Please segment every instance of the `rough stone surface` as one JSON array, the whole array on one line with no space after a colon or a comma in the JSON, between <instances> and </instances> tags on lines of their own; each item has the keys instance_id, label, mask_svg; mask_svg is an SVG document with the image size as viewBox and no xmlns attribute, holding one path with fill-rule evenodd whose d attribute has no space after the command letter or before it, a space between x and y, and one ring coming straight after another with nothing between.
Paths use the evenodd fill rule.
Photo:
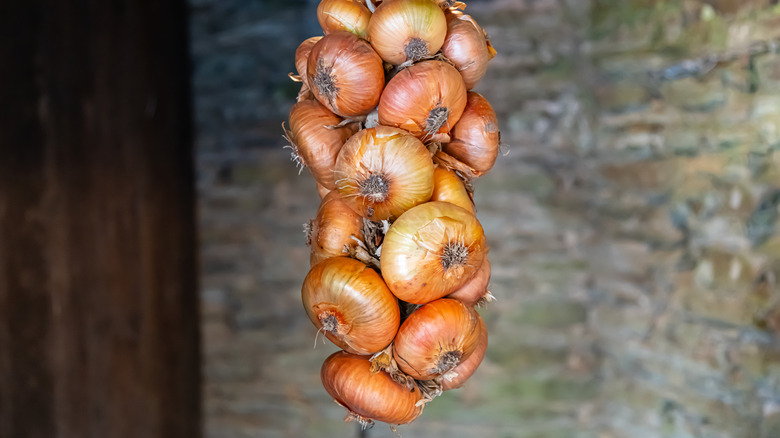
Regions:
<instances>
[{"instance_id":1,"label":"rough stone surface","mask_svg":"<svg viewBox=\"0 0 780 438\"><path fill-rule=\"evenodd\" d=\"M486 29L499 53L476 90L485 95L497 111L506 147L493 170L475 182L478 215L487 233L493 272L490 289L499 301L481 311L488 325L491 343L481 369L465 387L437 398L413 424L399 428L404 437L775 438L780 434L780 235L777 231L780 200L780 11L773 1L631 0L470 0L468 10ZM313 349L315 330L300 306L300 286L309 265L301 225L315 214L319 201L311 175L298 173L282 148L281 126L298 88L287 79L298 42L316 33L316 1L191 0L200 201L206 433L208 437L304 437L357 436L356 426L340 423L344 411L331 401L319 383L319 365L335 347L321 343ZM390 429L378 424L368 436L394 437Z\"/></svg>"}]
</instances>

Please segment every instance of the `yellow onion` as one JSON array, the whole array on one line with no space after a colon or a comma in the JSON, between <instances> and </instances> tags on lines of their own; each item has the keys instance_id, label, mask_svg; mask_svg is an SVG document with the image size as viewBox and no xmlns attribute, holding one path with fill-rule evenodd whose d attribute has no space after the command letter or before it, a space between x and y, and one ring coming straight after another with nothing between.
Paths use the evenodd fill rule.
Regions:
<instances>
[{"instance_id":1,"label":"yellow onion","mask_svg":"<svg viewBox=\"0 0 780 438\"><path fill-rule=\"evenodd\" d=\"M474 277L461 287L447 296L449 298L457 299L467 305L473 306L482 304L492 299L492 295L489 294L488 287L491 275L491 264L486 256L484 260Z\"/></svg>"},{"instance_id":2,"label":"yellow onion","mask_svg":"<svg viewBox=\"0 0 780 438\"><path fill-rule=\"evenodd\" d=\"M333 169L339 151L347 139L356 132L359 126L356 122L340 127L334 127L343 121L315 100L304 100L293 105L289 115L290 129L287 133L287 137L294 151L292 156L304 167L308 167L317 182L328 189L335 189Z\"/></svg>"},{"instance_id":3,"label":"yellow onion","mask_svg":"<svg viewBox=\"0 0 780 438\"><path fill-rule=\"evenodd\" d=\"M316 327L323 332L334 344L348 352L358 354L371 354L383 349L392 341L400 323L400 311L397 300L391 293L378 273L357 260L345 257L335 257L324 260L313 267L305 278L302 289L302 301L307 314Z\"/></svg>"},{"instance_id":4,"label":"yellow onion","mask_svg":"<svg viewBox=\"0 0 780 438\"><path fill-rule=\"evenodd\" d=\"M308 242L311 248L310 265L313 266L328 258L348 255L350 247L354 249L364 238L363 231L363 219L342 201L341 197L335 190L325 196L318 210L316 218L310 222L310 227L308 231Z\"/></svg>"},{"instance_id":5,"label":"yellow onion","mask_svg":"<svg viewBox=\"0 0 780 438\"><path fill-rule=\"evenodd\" d=\"M462 180L456 175L454 171L441 166L437 166L434 170L434 189L430 201L438 201L449 202L465 209L474 214L475 212L472 198Z\"/></svg>"},{"instance_id":6,"label":"yellow onion","mask_svg":"<svg viewBox=\"0 0 780 438\"><path fill-rule=\"evenodd\" d=\"M475 172L474 177L479 176L490 170L493 166L497 157L500 145L500 133L498 127L498 121L495 113L487 99L475 92L469 92L467 104L459 121L453 127L450 133L451 141L443 146L443 151L472 168Z\"/></svg>"},{"instance_id":7,"label":"yellow onion","mask_svg":"<svg viewBox=\"0 0 780 438\"><path fill-rule=\"evenodd\" d=\"M410 208L429 200L433 189L433 164L430 154L420 141L403 130L384 126L360 130L347 141L339 154L335 165L336 187L346 203L356 212L373 221L378 221L395 218Z\"/></svg>"},{"instance_id":8,"label":"yellow onion","mask_svg":"<svg viewBox=\"0 0 780 438\"><path fill-rule=\"evenodd\" d=\"M394 358L402 371L417 380L427 380L444 375L468 359L476 348L480 337L480 316L473 308L453 299L443 298L429 303L415 310L401 325L394 341Z\"/></svg>"},{"instance_id":9,"label":"yellow onion","mask_svg":"<svg viewBox=\"0 0 780 438\"><path fill-rule=\"evenodd\" d=\"M308 57L313 47L323 36L315 36L307 39L302 42L297 49L295 55L295 63L297 72L300 77L305 80L306 78Z\"/></svg>"},{"instance_id":10,"label":"yellow onion","mask_svg":"<svg viewBox=\"0 0 780 438\"><path fill-rule=\"evenodd\" d=\"M486 73L488 63L495 51L491 52L485 34L475 21L469 15L447 13L448 27L447 35L442 47L442 54L452 62L463 77L467 89L473 88L476 84Z\"/></svg>"},{"instance_id":11,"label":"yellow onion","mask_svg":"<svg viewBox=\"0 0 780 438\"><path fill-rule=\"evenodd\" d=\"M317 191L320 197L320 199L324 199L326 195L332 191L332 190L318 183L316 183L317 189Z\"/></svg>"},{"instance_id":12,"label":"yellow onion","mask_svg":"<svg viewBox=\"0 0 780 438\"><path fill-rule=\"evenodd\" d=\"M406 424L417 418L422 413L422 394L415 385L410 389L405 385L394 381L385 371L371 372L370 358L358 356L344 352L337 352L326 358L321 370L321 379L324 387L334 400L348 410L347 420L358 420L362 425L370 424L374 420L394 424Z\"/></svg>"},{"instance_id":13,"label":"yellow onion","mask_svg":"<svg viewBox=\"0 0 780 438\"><path fill-rule=\"evenodd\" d=\"M484 358L488 345L488 333L484 321L480 318L479 330L480 334L476 349L463 361L459 365L453 369L451 373L442 380L442 390L445 391L462 387L465 382L472 376Z\"/></svg>"},{"instance_id":14,"label":"yellow onion","mask_svg":"<svg viewBox=\"0 0 780 438\"><path fill-rule=\"evenodd\" d=\"M389 81L380 99L378 108L379 124L393 126L406 130L425 141L434 140L437 133L447 133L458 122L466 105L466 89L460 73L451 65L443 61L432 60L421 62L402 70Z\"/></svg>"},{"instance_id":15,"label":"yellow onion","mask_svg":"<svg viewBox=\"0 0 780 438\"><path fill-rule=\"evenodd\" d=\"M447 30L446 18L442 9L430 0L389 0L382 3L373 14L369 23L368 38L372 45L380 56L387 62L394 65L398 65L408 61L414 62L434 55L439 51L445 38Z\"/></svg>"},{"instance_id":16,"label":"yellow onion","mask_svg":"<svg viewBox=\"0 0 780 438\"><path fill-rule=\"evenodd\" d=\"M320 25L326 35L335 31L348 31L362 38L366 37L369 21L371 17L371 13L364 3L359 0L322 0L318 6L317 11L317 17Z\"/></svg>"},{"instance_id":17,"label":"yellow onion","mask_svg":"<svg viewBox=\"0 0 780 438\"><path fill-rule=\"evenodd\" d=\"M488 249L482 227L476 217L466 210L448 202L435 201L422 204L409 210L400 216L391 226L384 239L381 254L381 271L388 286L395 296L404 301L415 304L423 304L444 296L460 288L474 276L482 264Z\"/></svg>"},{"instance_id":18,"label":"yellow onion","mask_svg":"<svg viewBox=\"0 0 780 438\"><path fill-rule=\"evenodd\" d=\"M307 70L308 84L315 98L333 112L343 117L355 117L367 114L377 105L385 82L383 62L368 42L347 31L336 31L325 36L314 45L308 59Z\"/></svg>"}]
</instances>

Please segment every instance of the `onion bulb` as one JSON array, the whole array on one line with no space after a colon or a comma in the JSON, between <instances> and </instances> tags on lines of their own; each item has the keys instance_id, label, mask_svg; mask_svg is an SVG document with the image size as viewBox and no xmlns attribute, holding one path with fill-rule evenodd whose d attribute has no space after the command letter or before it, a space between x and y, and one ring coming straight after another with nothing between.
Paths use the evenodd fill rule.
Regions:
<instances>
[{"instance_id":1,"label":"onion bulb","mask_svg":"<svg viewBox=\"0 0 780 438\"><path fill-rule=\"evenodd\" d=\"M359 0L322 0L319 4L317 10L317 17L320 25L326 35L335 31L348 31L362 38L365 38L370 18L372 14L363 2Z\"/></svg>"},{"instance_id":2,"label":"onion bulb","mask_svg":"<svg viewBox=\"0 0 780 438\"><path fill-rule=\"evenodd\" d=\"M313 267L305 278L302 289L302 299L304 307L311 321L338 347L355 354L372 354L386 347L393 339L400 323L400 311L397 300L391 293L378 273L357 260L345 257L335 257L324 260Z\"/></svg>"},{"instance_id":3,"label":"onion bulb","mask_svg":"<svg viewBox=\"0 0 780 438\"><path fill-rule=\"evenodd\" d=\"M479 327L480 336L475 350L450 373L442 379L442 390L444 391L459 388L472 376L484 358L488 345L488 333L484 322L480 316L479 321Z\"/></svg>"},{"instance_id":4,"label":"onion bulb","mask_svg":"<svg viewBox=\"0 0 780 438\"><path fill-rule=\"evenodd\" d=\"M358 356L344 352L337 352L326 358L321 370L321 378L324 387L337 403L348 409L347 420L358 420L362 425L370 424L374 420L394 424L406 424L417 418L422 413L422 394L415 384L411 390L406 386L395 381L385 371L371 372L370 358Z\"/></svg>"},{"instance_id":5,"label":"onion bulb","mask_svg":"<svg viewBox=\"0 0 780 438\"><path fill-rule=\"evenodd\" d=\"M324 186L319 183L316 183L317 191L320 197L320 199L324 199L326 195L332 191L332 190Z\"/></svg>"},{"instance_id":6,"label":"onion bulb","mask_svg":"<svg viewBox=\"0 0 780 438\"><path fill-rule=\"evenodd\" d=\"M378 114L380 124L398 127L406 130L425 141L434 140L437 133L447 133L458 122L466 105L466 89L460 73L451 65L443 61L432 60L421 62L402 70L389 81L379 101Z\"/></svg>"},{"instance_id":7,"label":"onion bulb","mask_svg":"<svg viewBox=\"0 0 780 438\"><path fill-rule=\"evenodd\" d=\"M308 84L316 99L333 112L343 117L355 117L367 114L377 105L385 83L383 61L366 41L347 31L336 31L325 36L314 45L308 59L307 72Z\"/></svg>"},{"instance_id":8,"label":"onion bulb","mask_svg":"<svg viewBox=\"0 0 780 438\"><path fill-rule=\"evenodd\" d=\"M480 335L480 316L473 308L453 299L443 298L429 303L415 310L401 325L394 341L394 358L402 371L417 380L427 380L444 375L459 365L469 357L477 347Z\"/></svg>"},{"instance_id":9,"label":"onion bulb","mask_svg":"<svg viewBox=\"0 0 780 438\"><path fill-rule=\"evenodd\" d=\"M444 41L447 30L446 18L442 9L430 0L389 0L383 2L376 10L370 20L368 30L368 39L379 55L387 62L394 65L398 65L408 61L413 62L432 56L439 51Z\"/></svg>"},{"instance_id":10,"label":"onion bulb","mask_svg":"<svg viewBox=\"0 0 780 438\"><path fill-rule=\"evenodd\" d=\"M480 305L493 299L488 290L488 286L491 275L491 264L486 256L484 261L473 278L457 290L447 295L447 297L457 299L465 304L472 306Z\"/></svg>"},{"instance_id":11,"label":"onion bulb","mask_svg":"<svg viewBox=\"0 0 780 438\"><path fill-rule=\"evenodd\" d=\"M431 197L431 201L440 201L449 202L465 209L474 214L475 212L472 198L463 181L458 177L454 171L438 165L434 170L434 189Z\"/></svg>"},{"instance_id":12,"label":"onion bulb","mask_svg":"<svg viewBox=\"0 0 780 438\"><path fill-rule=\"evenodd\" d=\"M311 37L305 40L300 44L295 53L295 63L298 74L305 81L306 77L308 57L313 47L323 36L314 36L316 37Z\"/></svg>"},{"instance_id":13,"label":"onion bulb","mask_svg":"<svg viewBox=\"0 0 780 438\"><path fill-rule=\"evenodd\" d=\"M429 200L433 189L433 164L430 154L420 141L403 130L384 126L360 130L348 140L338 155L335 166L336 188L348 205L362 216L374 221L393 219L414 206Z\"/></svg>"},{"instance_id":14,"label":"onion bulb","mask_svg":"<svg viewBox=\"0 0 780 438\"><path fill-rule=\"evenodd\" d=\"M381 255L381 271L388 286L395 296L404 301L415 304L423 304L444 296L460 288L475 275L482 264L488 250L483 229L476 217L466 210L448 202L433 201L417 206L402 214L391 226L384 238Z\"/></svg>"},{"instance_id":15,"label":"onion bulb","mask_svg":"<svg viewBox=\"0 0 780 438\"><path fill-rule=\"evenodd\" d=\"M496 114L486 98L475 92L469 92L466 106L460 119L450 132L451 139L449 143L443 145L443 151L453 157L467 165L476 172L474 176L480 176L492 168L496 160L500 145L500 134Z\"/></svg>"},{"instance_id":16,"label":"onion bulb","mask_svg":"<svg viewBox=\"0 0 780 438\"><path fill-rule=\"evenodd\" d=\"M317 182L326 188L331 190L335 188L333 169L339 151L347 139L357 131L358 124L354 123L339 127L334 127L343 121L315 100L304 100L293 105L289 114L290 128L286 134L293 150L293 157L302 167L308 167Z\"/></svg>"},{"instance_id":17,"label":"onion bulb","mask_svg":"<svg viewBox=\"0 0 780 438\"><path fill-rule=\"evenodd\" d=\"M354 248L364 239L363 232L363 219L341 200L340 196L337 192L333 191L325 196L318 210L316 218L310 222L307 240L311 248L310 263L313 266L325 259L347 255L349 248Z\"/></svg>"},{"instance_id":18,"label":"onion bulb","mask_svg":"<svg viewBox=\"0 0 780 438\"><path fill-rule=\"evenodd\" d=\"M488 61L492 58L488 43L484 32L469 15L453 14L447 14L448 26L447 35L442 47L442 54L453 63L462 76L467 89L473 88L476 84L486 74Z\"/></svg>"}]
</instances>

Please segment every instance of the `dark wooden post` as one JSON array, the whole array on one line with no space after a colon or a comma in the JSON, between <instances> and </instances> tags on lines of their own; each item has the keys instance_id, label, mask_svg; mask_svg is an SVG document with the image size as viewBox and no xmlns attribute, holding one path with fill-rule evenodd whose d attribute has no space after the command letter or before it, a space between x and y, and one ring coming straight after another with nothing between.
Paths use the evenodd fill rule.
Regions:
<instances>
[{"instance_id":1,"label":"dark wooden post","mask_svg":"<svg viewBox=\"0 0 780 438\"><path fill-rule=\"evenodd\" d=\"M200 395L194 189L185 1L150 0L0 0L0 275L0 437L7 438L127 438L199 437Z\"/></svg>"}]
</instances>

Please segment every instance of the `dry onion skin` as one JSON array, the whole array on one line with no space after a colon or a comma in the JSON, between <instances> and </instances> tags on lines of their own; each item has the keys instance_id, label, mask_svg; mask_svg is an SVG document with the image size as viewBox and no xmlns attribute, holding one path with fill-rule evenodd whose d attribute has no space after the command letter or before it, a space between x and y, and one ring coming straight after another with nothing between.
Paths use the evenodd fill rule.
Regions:
<instances>
[{"instance_id":1,"label":"dry onion skin","mask_svg":"<svg viewBox=\"0 0 780 438\"><path fill-rule=\"evenodd\" d=\"M476 274L484 260L488 250L483 229L476 217L468 211L449 202L433 201L414 207L402 215L392 224L383 241L381 257L381 272L388 286L395 296L404 301L415 304L424 304L448 294L460 288Z\"/></svg>"},{"instance_id":2,"label":"dry onion skin","mask_svg":"<svg viewBox=\"0 0 780 438\"><path fill-rule=\"evenodd\" d=\"M488 287L491 275L491 264L486 256L484 260L477 272L472 279L465 283L462 287L451 293L446 297L457 299L465 304L472 306L481 305L491 300L493 296L488 292Z\"/></svg>"},{"instance_id":3,"label":"dry onion skin","mask_svg":"<svg viewBox=\"0 0 780 438\"><path fill-rule=\"evenodd\" d=\"M308 84L315 98L333 112L343 117L358 117L369 113L377 105L385 83L384 69L382 60L368 42L347 31L338 31L326 35L314 45L308 59L307 70Z\"/></svg>"},{"instance_id":4,"label":"dry onion skin","mask_svg":"<svg viewBox=\"0 0 780 438\"><path fill-rule=\"evenodd\" d=\"M464 183L456 174L453 170L438 165L434 170L434 190L430 201L440 201L449 202L465 209L474 214L475 213L473 201Z\"/></svg>"},{"instance_id":5,"label":"dry onion skin","mask_svg":"<svg viewBox=\"0 0 780 438\"><path fill-rule=\"evenodd\" d=\"M318 330L323 331L327 338L340 348L354 354L372 354L386 347L393 340L400 323L400 311L397 300L391 293L378 273L359 261L345 257L335 257L324 260L313 267L305 278L302 289L302 301L307 314Z\"/></svg>"},{"instance_id":6,"label":"dry onion skin","mask_svg":"<svg viewBox=\"0 0 780 438\"><path fill-rule=\"evenodd\" d=\"M372 45L383 60L394 65L402 64L408 61L415 62L432 56L439 51L444 41L447 30L446 18L441 8L430 0L386 0L374 12L369 23L368 38Z\"/></svg>"},{"instance_id":7,"label":"dry onion skin","mask_svg":"<svg viewBox=\"0 0 780 438\"><path fill-rule=\"evenodd\" d=\"M435 140L438 133L448 133L461 117L467 101L466 87L460 74L453 66L443 61L430 60L418 63L399 72L387 84L379 102L378 111L379 123L383 125L394 126L408 131L424 141Z\"/></svg>"},{"instance_id":8,"label":"dry onion skin","mask_svg":"<svg viewBox=\"0 0 780 438\"><path fill-rule=\"evenodd\" d=\"M363 219L341 200L340 196L337 192L333 191L325 196L319 208L315 219L310 222L307 241L311 248L310 259L310 265L313 266L327 258L344 256L349 253L349 249L357 246L359 241L363 241L364 237L363 230Z\"/></svg>"},{"instance_id":9,"label":"dry onion skin","mask_svg":"<svg viewBox=\"0 0 780 438\"><path fill-rule=\"evenodd\" d=\"M447 35L442 47L442 54L453 63L462 76L467 89L473 88L484 76L487 70L488 62L496 52L490 49L484 32L470 16L457 14L447 14L448 25Z\"/></svg>"},{"instance_id":10,"label":"dry onion skin","mask_svg":"<svg viewBox=\"0 0 780 438\"><path fill-rule=\"evenodd\" d=\"M336 188L348 205L362 216L374 221L394 219L410 208L429 200L433 190L433 163L429 152L419 140L403 130L384 126L360 130L348 140L340 151L335 164Z\"/></svg>"},{"instance_id":11,"label":"dry onion skin","mask_svg":"<svg viewBox=\"0 0 780 438\"><path fill-rule=\"evenodd\" d=\"M293 157L302 167L308 167L317 182L326 188L331 190L335 188L333 169L339 152L347 139L355 133L358 127L357 123L350 124L340 127L334 127L343 121L342 119L331 112L315 100L304 100L293 105L289 113L290 128L287 132L287 137L293 149Z\"/></svg>"},{"instance_id":12,"label":"dry onion skin","mask_svg":"<svg viewBox=\"0 0 780 438\"><path fill-rule=\"evenodd\" d=\"M463 361L448 374L442 381L442 390L445 391L460 388L472 376L483 360L488 346L488 333L484 321L480 317L480 336L475 350Z\"/></svg>"},{"instance_id":13,"label":"dry onion skin","mask_svg":"<svg viewBox=\"0 0 780 438\"><path fill-rule=\"evenodd\" d=\"M481 317L473 308L453 299L443 298L429 303L415 310L401 325L394 341L394 358L402 371L417 380L427 380L442 376L451 371L467 359L475 350L479 340L481 328Z\"/></svg>"},{"instance_id":14,"label":"dry onion skin","mask_svg":"<svg viewBox=\"0 0 780 438\"><path fill-rule=\"evenodd\" d=\"M322 0L318 6L317 11L317 17L325 35L337 31L348 31L362 38L365 38L371 16L371 12L361 0Z\"/></svg>"},{"instance_id":15,"label":"dry onion skin","mask_svg":"<svg viewBox=\"0 0 780 438\"><path fill-rule=\"evenodd\" d=\"M385 371L371 372L371 364L368 358L354 355L344 352L336 352L326 359L321 369L321 379L324 387L334 400L348 410L347 420L355 420L364 425L369 424L374 420L392 424L406 424L417 418L422 413L422 394L415 385L411 389L395 381Z\"/></svg>"},{"instance_id":16,"label":"dry onion skin","mask_svg":"<svg viewBox=\"0 0 780 438\"><path fill-rule=\"evenodd\" d=\"M498 127L498 122L495 112L487 99L475 92L468 92L467 104L460 119L450 132L451 141L443 146L443 151L473 169L476 177L483 174L492 168L496 160L500 146L500 133Z\"/></svg>"}]
</instances>

